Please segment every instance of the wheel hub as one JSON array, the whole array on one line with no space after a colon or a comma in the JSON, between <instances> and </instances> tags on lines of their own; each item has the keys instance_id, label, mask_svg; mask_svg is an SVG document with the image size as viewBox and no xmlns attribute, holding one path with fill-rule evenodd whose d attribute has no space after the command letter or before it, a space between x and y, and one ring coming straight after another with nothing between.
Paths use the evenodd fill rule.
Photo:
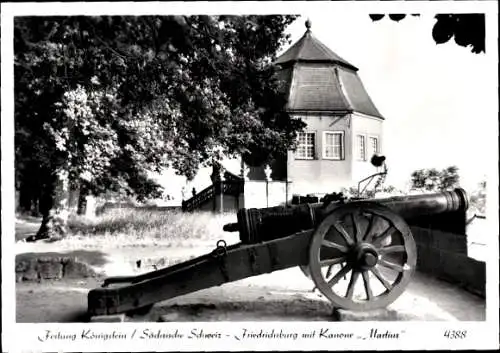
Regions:
<instances>
[{"instance_id":1,"label":"wheel hub","mask_svg":"<svg viewBox=\"0 0 500 353\"><path fill-rule=\"evenodd\" d=\"M353 251L352 257L353 267L363 270L369 269L375 266L378 261L379 255L377 251L371 244L366 243L362 243L355 247Z\"/></svg>"},{"instance_id":2,"label":"wheel hub","mask_svg":"<svg viewBox=\"0 0 500 353\"><path fill-rule=\"evenodd\" d=\"M364 255L363 259L364 263L363 265L367 267L372 267L376 265L378 259L377 256L369 252L365 252Z\"/></svg>"}]
</instances>

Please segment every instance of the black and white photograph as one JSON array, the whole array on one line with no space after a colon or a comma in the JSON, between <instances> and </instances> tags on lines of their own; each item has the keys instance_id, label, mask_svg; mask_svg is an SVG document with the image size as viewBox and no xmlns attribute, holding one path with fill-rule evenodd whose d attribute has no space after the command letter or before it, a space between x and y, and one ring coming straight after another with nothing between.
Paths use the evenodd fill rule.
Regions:
<instances>
[{"instance_id":1,"label":"black and white photograph","mask_svg":"<svg viewBox=\"0 0 500 353\"><path fill-rule=\"evenodd\" d=\"M498 348L498 3L487 1L384 1L278 2L38 3L2 4L2 317L6 350L70 351L311 350Z\"/></svg>"}]
</instances>

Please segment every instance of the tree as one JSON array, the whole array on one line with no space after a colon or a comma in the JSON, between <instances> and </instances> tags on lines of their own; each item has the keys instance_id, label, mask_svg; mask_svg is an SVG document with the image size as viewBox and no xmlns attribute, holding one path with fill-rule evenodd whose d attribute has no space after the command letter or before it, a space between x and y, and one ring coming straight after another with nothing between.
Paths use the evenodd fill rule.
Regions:
<instances>
[{"instance_id":1,"label":"tree","mask_svg":"<svg viewBox=\"0 0 500 353\"><path fill-rule=\"evenodd\" d=\"M290 40L284 33L285 28L295 20L295 16L115 16L93 17L74 16L70 17L19 17L15 19L15 74L16 178L21 189L40 190L40 205L44 219L40 233L48 233L44 226L50 222L51 215L66 207L64 197L67 188L79 188L85 193L99 194L109 189L145 198L159 194L159 186L147 178L147 172L172 166L180 174L193 178L199 166L228 155L242 154L249 164L259 164L283 153L295 143L295 133L304 126L300 119L292 119L283 109L285 98L272 63L279 48Z\"/></svg>"},{"instance_id":2,"label":"tree","mask_svg":"<svg viewBox=\"0 0 500 353\"><path fill-rule=\"evenodd\" d=\"M451 166L439 171L435 168L427 169L422 169L414 171L411 175L411 179L412 189L416 190L435 191L443 191L452 189L459 186L459 179L458 168L455 166Z\"/></svg>"},{"instance_id":3,"label":"tree","mask_svg":"<svg viewBox=\"0 0 500 353\"><path fill-rule=\"evenodd\" d=\"M458 186L459 182L458 167L454 166L450 166L445 169L441 172L440 179L440 186L442 190L447 190L452 189Z\"/></svg>"},{"instance_id":4,"label":"tree","mask_svg":"<svg viewBox=\"0 0 500 353\"><path fill-rule=\"evenodd\" d=\"M436 22L432 30L432 36L436 44L442 44L448 42L453 36L457 45L465 47L470 47L473 53L478 54L485 51L485 14L478 14L471 13L467 14L436 14ZM407 16L404 14L389 14L388 17L392 20L398 22L404 19ZM381 21L386 15L383 14L370 14L371 21ZM412 16L420 16L417 14L412 14Z\"/></svg>"},{"instance_id":5,"label":"tree","mask_svg":"<svg viewBox=\"0 0 500 353\"><path fill-rule=\"evenodd\" d=\"M486 213L487 188L487 183L485 179L479 183L479 184L477 189L471 192L470 197L470 208L475 214L479 214L484 216Z\"/></svg>"}]
</instances>

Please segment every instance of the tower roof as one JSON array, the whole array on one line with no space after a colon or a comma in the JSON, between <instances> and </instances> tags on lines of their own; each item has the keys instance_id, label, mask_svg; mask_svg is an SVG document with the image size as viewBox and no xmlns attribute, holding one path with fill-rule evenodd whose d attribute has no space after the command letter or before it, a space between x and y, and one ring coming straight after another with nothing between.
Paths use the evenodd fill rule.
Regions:
<instances>
[{"instance_id":1,"label":"tower roof","mask_svg":"<svg viewBox=\"0 0 500 353\"><path fill-rule=\"evenodd\" d=\"M307 29L303 36L276 60L275 64L281 65L298 62L323 63L336 63L356 71L359 70L354 66L339 56L316 38L311 31L311 23L308 19L305 24Z\"/></svg>"},{"instance_id":2,"label":"tower roof","mask_svg":"<svg viewBox=\"0 0 500 353\"><path fill-rule=\"evenodd\" d=\"M357 73L358 69L336 54L313 36L310 29L311 23L307 21L305 35L276 60L275 64L279 66L279 77L284 81L288 99L286 109L291 112L321 112L343 114L356 112L383 119L383 118L366 91L362 82Z\"/></svg>"}]
</instances>

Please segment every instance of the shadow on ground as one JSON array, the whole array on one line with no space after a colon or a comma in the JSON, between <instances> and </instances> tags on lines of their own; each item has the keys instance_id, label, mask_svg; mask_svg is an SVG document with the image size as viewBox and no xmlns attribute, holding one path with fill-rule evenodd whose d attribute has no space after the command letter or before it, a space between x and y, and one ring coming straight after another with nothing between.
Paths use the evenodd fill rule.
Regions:
<instances>
[{"instance_id":1,"label":"shadow on ground","mask_svg":"<svg viewBox=\"0 0 500 353\"><path fill-rule=\"evenodd\" d=\"M98 286L98 282L94 279L91 278L82 280L66 280L62 281L56 280L42 282L46 285L30 282L24 282L16 284L16 322L21 323L82 323L89 322L89 317L87 313L87 294L90 289Z\"/></svg>"},{"instance_id":2,"label":"shadow on ground","mask_svg":"<svg viewBox=\"0 0 500 353\"><path fill-rule=\"evenodd\" d=\"M42 217L33 216L29 215L21 214L16 214L16 220L18 220L21 222L28 222L41 224Z\"/></svg>"},{"instance_id":3,"label":"shadow on ground","mask_svg":"<svg viewBox=\"0 0 500 353\"><path fill-rule=\"evenodd\" d=\"M156 306L152 309L149 320L154 321L174 321L181 322L204 321L303 321L335 321L332 312L332 307L330 303L322 300L311 300L297 296L292 298L272 300L264 300L258 301L253 300L233 302L232 301L222 302L216 304L210 303L175 304L167 306Z\"/></svg>"},{"instance_id":4,"label":"shadow on ground","mask_svg":"<svg viewBox=\"0 0 500 353\"><path fill-rule=\"evenodd\" d=\"M22 240L32 235L36 234L40 226L41 222L41 220L33 219L16 219L15 228L15 240L18 241Z\"/></svg>"}]
</instances>

